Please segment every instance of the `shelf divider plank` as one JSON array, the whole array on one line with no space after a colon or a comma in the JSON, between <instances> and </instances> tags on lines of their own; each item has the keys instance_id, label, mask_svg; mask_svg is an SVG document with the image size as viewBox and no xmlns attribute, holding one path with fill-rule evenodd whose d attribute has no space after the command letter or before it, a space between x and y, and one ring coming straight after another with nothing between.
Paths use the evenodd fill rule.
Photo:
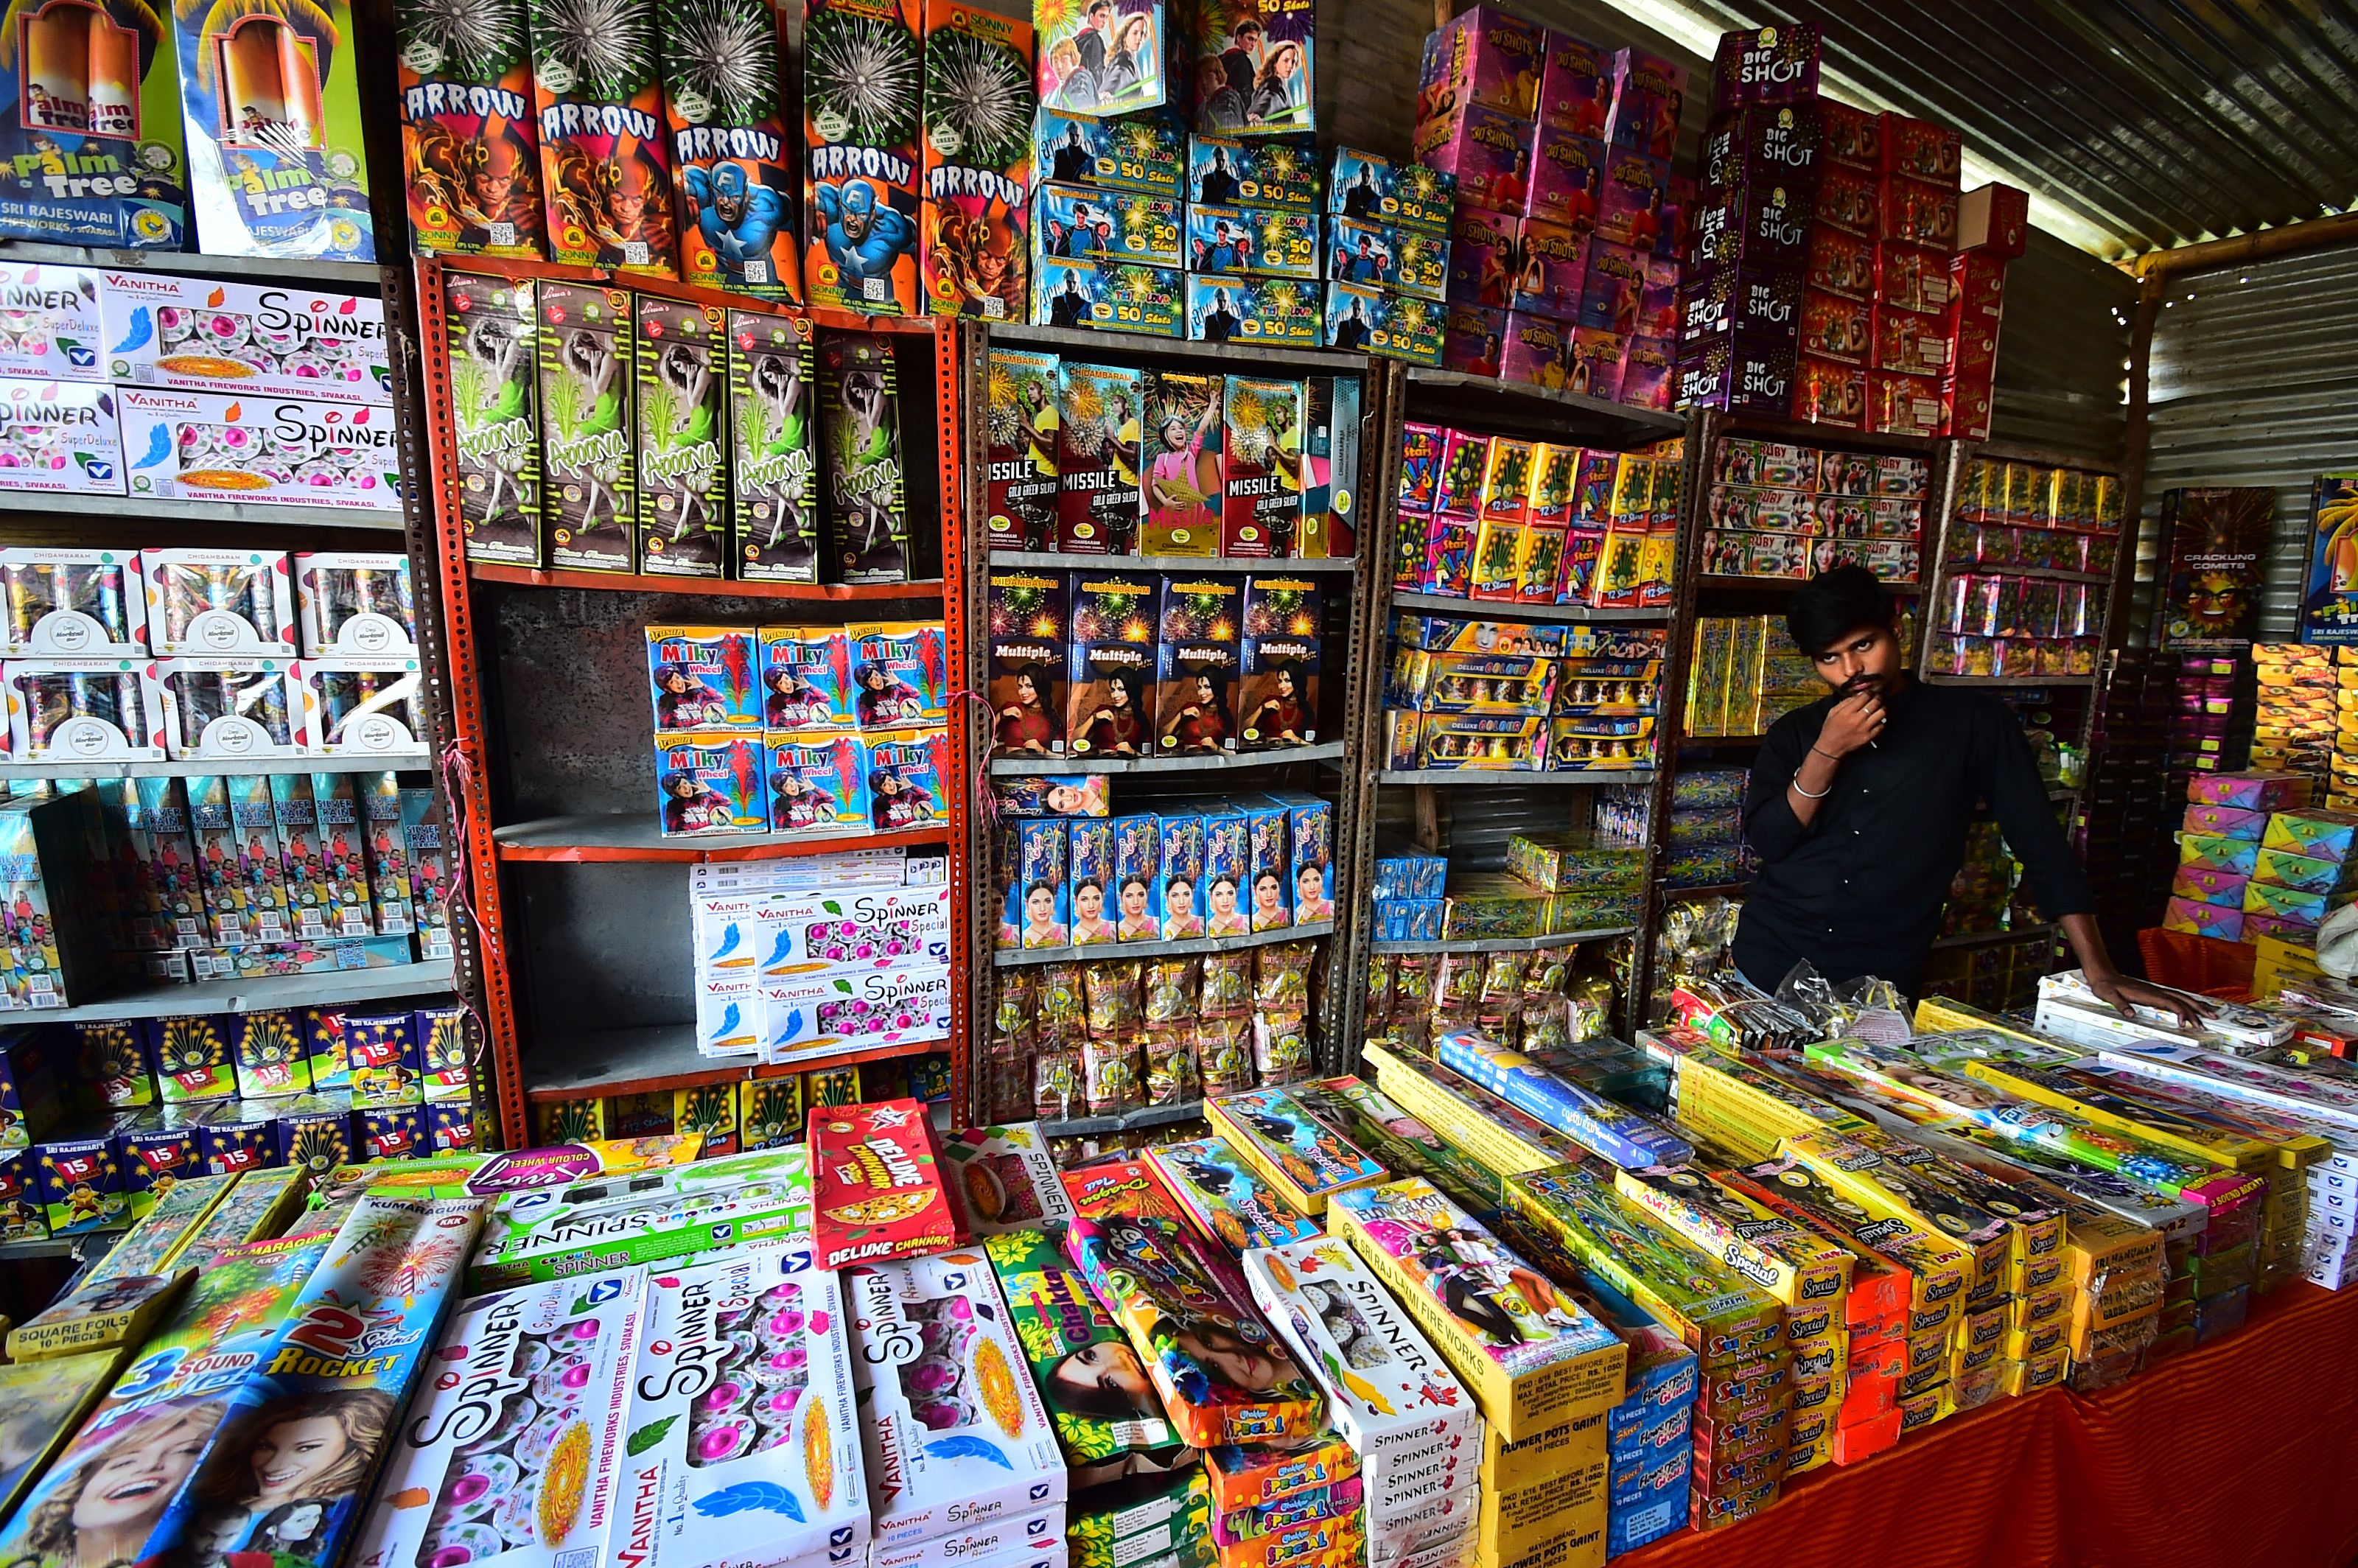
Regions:
<instances>
[{"instance_id":1,"label":"shelf divider plank","mask_svg":"<svg viewBox=\"0 0 2358 1568\"><path fill-rule=\"evenodd\" d=\"M657 817L650 813L611 813L543 818L493 830L499 857L503 861L602 862L623 861L666 861L687 862L784 859L857 849L937 844L945 840L947 827L886 833L853 831L793 836L752 833L687 838L663 836Z\"/></svg>"},{"instance_id":2,"label":"shelf divider plank","mask_svg":"<svg viewBox=\"0 0 2358 1568\"><path fill-rule=\"evenodd\" d=\"M468 563L469 577L478 581L523 586L667 594L708 598L769 599L844 602L903 600L938 598L943 589L939 579L889 584L807 584L716 579L635 574L547 569L476 561Z\"/></svg>"},{"instance_id":3,"label":"shelf divider plank","mask_svg":"<svg viewBox=\"0 0 2358 1568\"><path fill-rule=\"evenodd\" d=\"M697 1049L695 1025L685 1023L599 1032L545 1039L525 1052L525 1097L535 1102L630 1094L784 1076L951 1049L947 1039L898 1043L829 1053L802 1061L773 1065L743 1058L722 1061L703 1055Z\"/></svg>"}]
</instances>

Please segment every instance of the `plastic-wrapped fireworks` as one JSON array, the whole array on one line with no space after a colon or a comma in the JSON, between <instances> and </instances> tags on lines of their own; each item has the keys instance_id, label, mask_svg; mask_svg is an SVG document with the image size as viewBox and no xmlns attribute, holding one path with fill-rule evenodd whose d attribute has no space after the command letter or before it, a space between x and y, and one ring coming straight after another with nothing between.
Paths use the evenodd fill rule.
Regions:
<instances>
[{"instance_id":1,"label":"plastic-wrapped fireworks","mask_svg":"<svg viewBox=\"0 0 2358 1568\"><path fill-rule=\"evenodd\" d=\"M1143 1099L1139 1045L1134 1036L1126 1033L1114 1035L1091 1035L1083 1050L1086 1101L1090 1115L1114 1115L1138 1107Z\"/></svg>"},{"instance_id":2,"label":"plastic-wrapped fireworks","mask_svg":"<svg viewBox=\"0 0 2358 1568\"><path fill-rule=\"evenodd\" d=\"M201 549L157 549L139 554L149 642L157 655L296 655L297 643L287 556L276 552Z\"/></svg>"},{"instance_id":3,"label":"plastic-wrapped fireworks","mask_svg":"<svg viewBox=\"0 0 2358 1568\"><path fill-rule=\"evenodd\" d=\"M1203 1091L1206 1096L1255 1087L1252 1058L1254 1046L1252 1021L1249 1015L1225 1017L1204 1017L1196 1028L1196 1064Z\"/></svg>"},{"instance_id":4,"label":"plastic-wrapped fireworks","mask_svg":"<svg viewBox=\"0 0 2358 1568\"><path fill-rule=\"evenodd\" d=\"M164 747L174 759L231 759L301 754L306 746L291 661L264 658L186 658L158 660L150 669L161 713Z\"/></svg>"},{"instance_id":5,"label":"plastic-wrapped fireworks","mask_svg":"<svg viewBox=\"0 0 2358 1568\"><path fill-rule=\"evenodd\" d=\"M389 408L125 388L116 390L128 492L133 496L396 512L402 504L393 416Z\"/></svg>"},{"instance_id":6,"label":"plastic-wrapped fireworks","mask_svg":"<svg viewBox=\"0 0 2358 1568\"><path fill-rule=\"evenodd\" d=\"M296 554L293 567L304 656L342 654L373 658L416 652L417 637L408 558L397 553L316 553Z\"/></svg>"},{"instance_id":7,"label":"plastic-wrapped fireworks","mask_svg":"<svg viewBox=\"0 0 2358 1568\"><path fill-rule=\"evenodd\" d=\"M128 759L160 759L163 755L162 726L153 689L142 681L137 659L94 658L21 659L5 665L5 680L13 755L16 761Z\"/></svg>"},{"instance_id":8,"label":"plastic-wrapped fireworks","mask_svg":"<svg viewBox=\"0 0 2358 1568\"><path fill-rule=\"evenodd\" d=\"M384 752L416 750L426 742L420 707L421 676L415 658L365 660L335 659L305 661L296 667L303 701L303 728L318 750L325 753Z\"/></svg>"},{"instance_id":9,"label":"plastic-wrapped fireworks","mask_svg":"<svg viewBox=\"0 0 2358 1568\"><path fill-rule=\"evenodd\" d=\"M6 616L3 651L13 656L28 654L86 656L108 653L145 653L145 600L137 579L136 557L128 551L19 548L0 549L0 584L5 584Z\"/></svg>"},{"instance_id":10,"label":"plastic-wrapped fireworks","mask_svg":"<svg viewBox=\"0 0 2358 1568\"><path fill-rule=\"evenodd\" d=\"M1312 1044L1304 1018L1299 1011L1266 1011L1256 1013L1253 1022L1253 1065L1262 1086L1273 1086L1294 1082L1308 1076L1314 1062Z\"/></svg>"}]
</instances>

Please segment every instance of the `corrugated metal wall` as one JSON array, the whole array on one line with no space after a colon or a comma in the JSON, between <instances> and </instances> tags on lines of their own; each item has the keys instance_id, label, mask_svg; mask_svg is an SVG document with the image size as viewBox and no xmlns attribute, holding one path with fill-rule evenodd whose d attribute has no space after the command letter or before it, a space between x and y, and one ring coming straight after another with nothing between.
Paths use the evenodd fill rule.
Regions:
<instances>
[{"instance_id":1,"label":"corrugated metal wall","mask_svg":"<svg viewBox=\"0 0 2358 1568\"><path fill-rule=\"evenodd\" d=\"M2007 267L1992 429L1993 439L2057 451L2105 463L2120 461L2125 424L2126 364L2136 287L2125 274L2071 244L2034 228L2027 254Z\"/></svg>"},{"instance_id":2,"label":"corrugated metal wall","mask_svg":"<svg viewBox=\"0 0 2358 1568\"><path fill-rule=\"evenodd\" d=\"M2309 492L2315 474L2358 466L2358 249L2342 247L2186 276L2172 282L2157 323L2151 356L2151 412L2136 622L2149 624L2159 496L2168 488L2196 486L2266 486L2277 491L2277 511L2260 629L2264 641L2295 638Z\"/></svg>"}]
</instances>

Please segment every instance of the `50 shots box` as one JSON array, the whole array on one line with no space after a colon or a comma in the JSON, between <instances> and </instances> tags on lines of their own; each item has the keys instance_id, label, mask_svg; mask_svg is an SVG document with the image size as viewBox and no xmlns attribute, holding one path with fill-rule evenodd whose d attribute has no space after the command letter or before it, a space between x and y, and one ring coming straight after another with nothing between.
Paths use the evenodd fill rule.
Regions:
<instances>
[{"instance_id":1,"label":"50 shots box","mask_svg":"<svg viewBox=\"0 0 2358 1568\"><path fill-rule=\"evenodd\" d=\"M1430 366L1440 365L1445 311L1435 302L1386 292L1368 286L1330 281L1326 286L1325 310L1327 346L1348 351L1366 352Z\"/></svg>"},{"instance_id":2,"label":"50 shots box","mask_svg":"<svg viewBox=\"0 0 2358 1568\"><path fill-rule=\"evenodd\" d=\"M1323 341L1323 287L1313 281L1193 273L1186 276L1186 336L1192 341L1223 343L1233 341L1315 346Z\"/></svg>"},{"instance_id":3,"label":"50 shots box","mask_svg":"<svg viewBox=\"0 0 2358 1568\"><path fill-rule=\"evenodd\" d=\"M1187 157L1186 135L1174 114L1135 114L1117 119L1098 119L1097 110L1085 114L1068 113L1044 99L1035 114L1033 136L1037 178L1174 196L1182 192ZM1051 49L1044 39L1041 59L1047 61Z\"/></svg>"},{"instance_id":4,"label":"50 shots box","mask_svg":"<svg viewBox=\"0 0 2358 1568\"><path fill-rule=\"evenodd\" d=\"M1274 208L1316 211L1320 191L1320 172L1312 138L1293 136L1250 136L1198 133L1187 137L1188 168L1185 192L1190 202L1214 207Z\"/></svg>"},{"instance_id":5,"label":"50 shots box","mask_svg":"<svg viewBox=\"0 0 2358 1568\"><path fill-rule=\"evenodd\" d=\"M1184 263L1186 211L1179 199L1137 192L1102 190L1094 187L1051 183L1042 185L1033 199L1034 242L1041 256L1057 259L1101 260L1175 268Z\"/></svg>"},{"instance_id":6,"label":"50 shots box","mask_svg":"<svg viewBox=\"0 0 2358 1568\"><path fill-rule=\"evenodd\" d=\"M1033 240L1032 319L1056 328L1090 329L1175 338L1183 335L1184 294L1182 274L1174 268L1119 261L1051 257L1042 253L1040 232L1035 226Z\"/></svg>"}]
</instances>

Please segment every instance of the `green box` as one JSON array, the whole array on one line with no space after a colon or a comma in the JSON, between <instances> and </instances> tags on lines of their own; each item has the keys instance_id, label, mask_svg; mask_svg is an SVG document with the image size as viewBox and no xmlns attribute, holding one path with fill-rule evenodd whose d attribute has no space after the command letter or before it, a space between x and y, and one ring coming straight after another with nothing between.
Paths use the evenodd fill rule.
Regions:
<instances>
[{"instance_id":1,"label":"green box","mask_svg":"<svg viewBox=\"0 0 2358 1568\"><path fill-rule=\"evenodd\" d=\"M1066 1534L1072 1568L1127 1568L1152 1559L1170 1558L1188 1568L1209 1568L1217 1554L1211 1530L1212 1500L1208 1482L1200 1465L1192 1465L1163 1488L1141 1499L1125 1491L1119 1501L1085 1509L1076 1503L1069 1514Z\"/></svg>"},{"instance_id":2,"label":"green box","mask_svg":"<svg viewBox=\"0 0 2358 1568\"><path fill-rule=\"evenodd\" d=\"M232 1042L214 1016L199 1014L167 1017L153 1021L151 1027L160 1100L167 1105L196 1103L233 1098L238 1094Z\"/></svg>"},{"instance_id":3,"label":"green box","mask_svg":"<svg viewBox=\"0 0 2358 1568\"><path fill-rule=\"evenodd\" d=\"M605 1272L809 1231L811 1206L806 1152L789 1148L642 1173L621 1184L597 1179L516 1194L503 1199L485 1227L485 1240L469 1268L467 1288L471 1294L516 1284Z\"/></svg>"}]
</instances>

